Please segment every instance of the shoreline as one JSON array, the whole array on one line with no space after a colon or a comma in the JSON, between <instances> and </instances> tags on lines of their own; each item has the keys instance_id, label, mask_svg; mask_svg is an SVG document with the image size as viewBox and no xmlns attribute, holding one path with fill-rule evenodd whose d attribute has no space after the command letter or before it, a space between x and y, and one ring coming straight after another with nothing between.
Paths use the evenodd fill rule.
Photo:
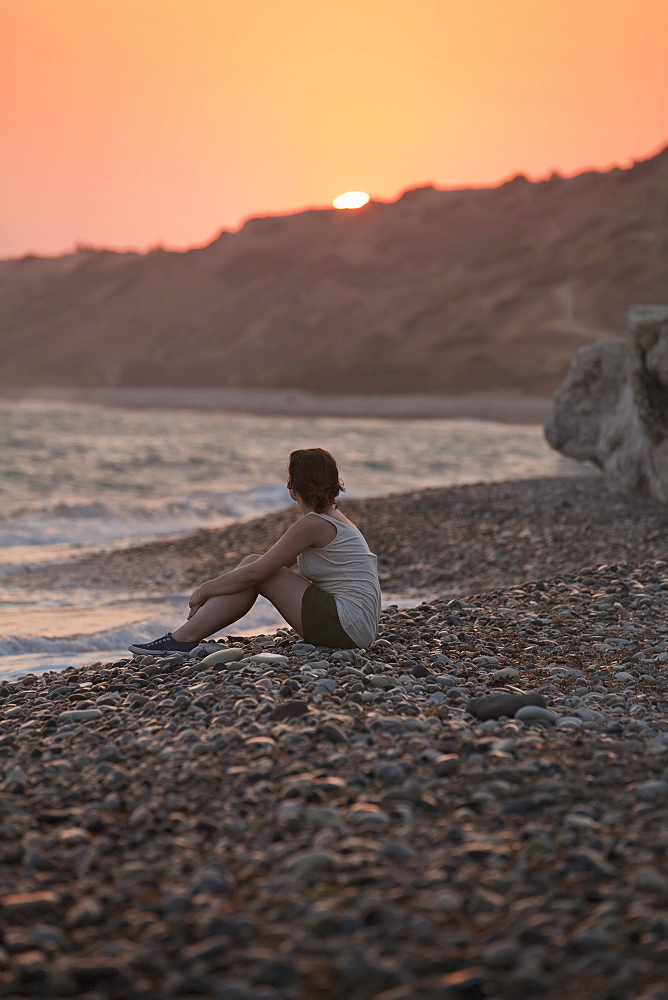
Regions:
<instances>
[{"instance_id":1,"label":"shoreline","mask_svg":"<svg viewBox=\"0 0 668 1000\"><path fill-rule=\"evenodd\" d=\"M0 684L0 756L4 817L0 822L0 900L5 948L0 973L0 993L49 999L92 993L107 1000L208 996L228 1000L372 999L417 1000L536 996L551 1000L584 995L593 998L633 995L665 995L665 832L660 819L668 802L666 694L668 563L652 559L639 565L604 566L457 600L383 612L380 638L366 651L324 651L303 643L291 631L222 643L214 655L136 657Z\"/></svg>"},{"instance_id":2,"label":"shoreline","mask_svg":"<svg viewBox=\"0 0 668 1000\"><path fill-rule=\"evenodd\" d=\"M668 557L668 507L652 501L627 501L608 492L600 474L552 477L438 487L374 498L341 498L342 509L360 529L378 558L379 575L383 592L403 595L405 599L437 594L449 599L573 571L585 566ZM184 593L205 579L233 568L245 554L267 551L296 518L294 507L220 527L200 528L183 535L85 554L63 562L13 568L6 575L14 587L30 589L36 579L41 587L104 587L108 592L145 591L149 585Z\"/></svg>"},{"instance_id":3,"label":"shoreline","mask_svg":"<svg viewBox=\"0 0 668 1000\"><path fill-rule=\"evenodd\" d=\"M300 389L245 389L107 388L51 387L35 388L0 389L0 401L28 400L113 407L206 410L280 416L368 418L377 419L414 419L477 420L513 424L543 424L551 407L551 398L475 393L459 396L436 396L409 394L384 395L366 394L335 395L310 393Z\"/></svg>"},{"instance_id":4,"label":"shoreline","mask_svg":"<svg viewBox=\"0 0 668 1000\"><path fill-rule=\"evenodd\" d=\"M668 801L668 506L613 498L595 475L456 486L343 503L378 554L385 592L406 584L440 595L416 607L385 607L377 640L366 650L334 651L308 645L286 626L273 634L235 635L186 655L111 658L91 652L89 664L0 682L0 911L4 923L0 993L49 999L90 993L108 1000L209 996L226 1000L373 1000L417 1000L535 996L557 1000L586 993L594 999L634 993L658 997L665 981L665 830L660 821ZM289 511L52 567L53 582L123 590L197 581L271 542L296 515Z\"/></svg>"},{"instance_id":5,"label":"shoreline","mask_svg":"<svg viewBox=\"0 0 668 1000\"><path fill-rule=\"evenodd\" d=\"M652 502L627 502L608 493L599 474L581 476L544 478L433 488L375 498L343 498L342 508L358 526L377 555L384 607L398 598L404 605L433 600L465 599L469 595L551 578L586 567L668 558L668 507ZM61 643L70 641L78 664L135 641L133 624L148 629L145 639L173 628L179 611L173 595L188 595L197 584L232 568L248 553L266 551L295 520L294 508L218 527L200 528L185 534L89 551L58 562L6 567L2 575L7 587L28 603L25 608L26 635L43 639L45 656L53 648L59 666L67 662L67 652ZM57 592L72 595L50 625L30 603L39 593ZM92 620L87 602L78 616L76 593L95 595L101 616L109 610L113 620ZM264 620L242 627L246 635L264 630ZM160 617L159 628L148 627L148 618ZM45 658L35 656L35 669L44 669ZM8 632L17 639L24 633L14 625ZM129 611L133 601L141 603L141 613ZM29 660L22 658L21 672L30 672ZM64 631L59 615L69 623Z\"/></svg>"}]
</instances>

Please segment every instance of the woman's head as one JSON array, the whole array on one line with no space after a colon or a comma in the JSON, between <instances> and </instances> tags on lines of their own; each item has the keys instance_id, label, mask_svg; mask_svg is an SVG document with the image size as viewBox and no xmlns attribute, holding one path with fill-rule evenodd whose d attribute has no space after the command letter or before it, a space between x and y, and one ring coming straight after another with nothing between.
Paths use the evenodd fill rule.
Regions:
<instances>
[{"instance_id":1,"label":"woman's head","mask_svg":"<svg viewBox=\"0 0 668 1000\"><path fill-rule=\"evenodd\" d=\"M334 503L340 492L344 490L343 483L340 479L337 465L330 453L320 448L310 448L293 451L290 456L288 468L288 489L301 498L305 505L316 512L322 512Z\"/></svg>"}]
</instances>

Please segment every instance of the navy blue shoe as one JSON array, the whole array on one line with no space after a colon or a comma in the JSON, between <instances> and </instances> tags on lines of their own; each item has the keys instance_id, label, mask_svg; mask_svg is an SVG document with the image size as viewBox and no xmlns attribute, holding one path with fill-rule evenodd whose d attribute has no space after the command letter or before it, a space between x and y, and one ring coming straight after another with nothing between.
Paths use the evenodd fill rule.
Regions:
<instances>
[{"instance_id":1,"label":"navy blue shoe","mask_svg":"<svg viewBox=\"0 0 668 1000\"><path fill-rule=\"evenodd\" d=\"M200 644L199 642L180 642L174 639L170 632L165 635L155 640L144 643L132 644L128 648L133 654L152 654L156 655L174 653L188 654Z\"/></svg>"}]
</instances>

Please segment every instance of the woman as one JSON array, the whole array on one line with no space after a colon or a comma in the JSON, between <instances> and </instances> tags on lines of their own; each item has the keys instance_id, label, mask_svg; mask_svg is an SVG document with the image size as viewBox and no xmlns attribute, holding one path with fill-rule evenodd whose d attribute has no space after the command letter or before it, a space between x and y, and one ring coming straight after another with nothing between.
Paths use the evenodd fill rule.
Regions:
<instances>
[{"instance_id":1,"label":"woman","mask_svg":"<svg viewBox=\"0 0 668 1000\"><path fill-rule=\"evenodd\" d=\"M130 645L130 651L137 654L188 653L207 637L232 624L247 614L259 595L268 598L293 629L309 643L334 648L365 648L376 638L381 601L376 559L359 530L339 511L336 500L343 487L336 463L329 453L319 448L295 450L289 457L287 488L303 514L264 555L249 555L234 569L197 587L190 598L190 612L185 623L173 632L148 643Z\"/></svg>"}]
</instances>

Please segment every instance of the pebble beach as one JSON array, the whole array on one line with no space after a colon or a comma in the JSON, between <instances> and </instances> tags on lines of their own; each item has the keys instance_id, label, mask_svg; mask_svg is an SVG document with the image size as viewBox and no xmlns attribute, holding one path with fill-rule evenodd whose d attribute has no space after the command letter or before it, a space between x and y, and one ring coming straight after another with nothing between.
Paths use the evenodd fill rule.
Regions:
<instances>
[{"instance_id":1,"label":"pebble beach","mask_svg":"<svg viewBox=\"0 0 668 1000\"><path fill-rule=\"evenodd\" d=\"M92 1000L211 997L215 1000L476 1000L526 997L661 1000L668 995L668 514L665 507L615 499L594 476L458 487L343 504L377 551L384 590L425 595L423 604L385 608L377 641L366 651L334 651L308 646L286 627L271 636L228 636L184 656L137 657L40 674L0 685L0 995L11 997L86 997ZM290 512L81 560L56 568L63 586L104 576L106 586L139 587L152 575L173 577L176 587L194 584L271 542L295 515Z\"/></svg>"}]
</instances>

